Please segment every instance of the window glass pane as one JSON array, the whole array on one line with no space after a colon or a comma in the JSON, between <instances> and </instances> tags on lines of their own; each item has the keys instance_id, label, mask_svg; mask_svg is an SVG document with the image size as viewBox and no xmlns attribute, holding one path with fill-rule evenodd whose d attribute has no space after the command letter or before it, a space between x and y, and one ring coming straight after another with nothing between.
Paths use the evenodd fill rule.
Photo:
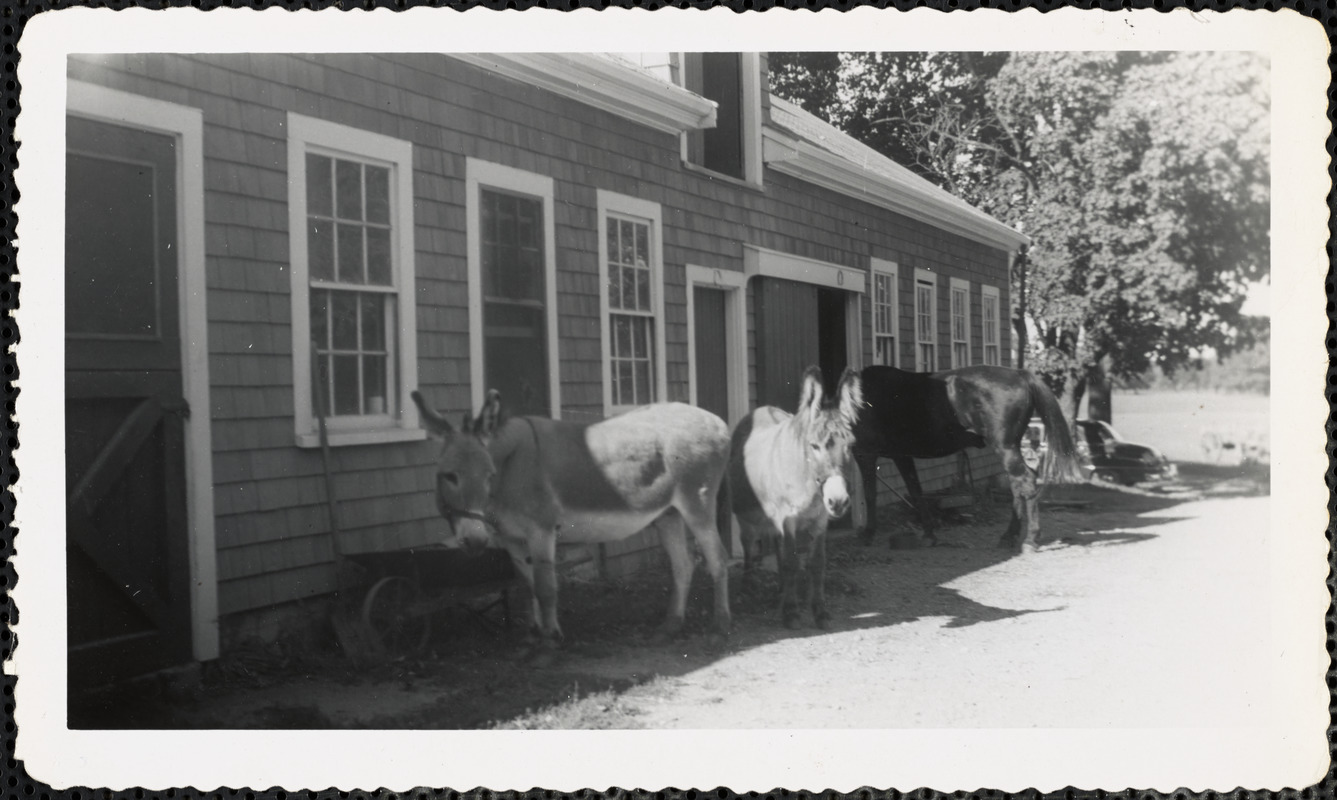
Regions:
<instances>
[{"instance_id":1,"label":"window glass pane","mask_svg":"<svg viewBox=\"0 0 1337 800\"><path fill-rule=\"evenodd\" d=\"M649 225L638 225L635 225L635 248L636 262L638 266L648 267L650 263L648 247L649 231Z\"/></svg>"},{"instance_id":2,"label":"window glass pane","mask_svg":"<svg viewBox=\"0 0 1337 800\"><path fill-rule=\"evenodd\" d=\"M634 326L633 331L633 356L639 359L643 359L648 358L648 337L647 333L649 325L649 320L645 318L638 318L633 321Z\"/></svg>"},{"instance_id":3,"label":"window glass pane","mask_svg":"<svg viewBox=\"0 0 1337 800\"><path fill-rule=\"evenodd\" d=\"M363 357L363 383L364 400L363 407L368 414L381 414L386 413L388 407L387 398L386 373L386 357L381 355L369 355Z\"/></svg>"},{"instance_id":4,"label":"window glass pane","mask_svg":"<svg viewBox=\"0 0 1337 800\"><path fill-rule=\"evenodd\" d=\"M361 164L342 160L337 160L336 165L336 207L339 218L358 220L362 220L362 201Z\"/></svg>"},{"instance_id":5,"label":"window glass pane","mask_svg":"<svg viewBox=\"0 0 1337 800\"><path fill-rule=\"evenodd\" d=\"M638 276L637 293L637 309L644 311L649 311L651 307L650 302L650 271L647 269L637 269Z\"/></svg>"},{"instance_id":6,"label":"window glass pane","mask_svg":"<svg viewBox=\"0 0 1337 800\"><path fill-rule=\"evenodd\" d=\"M332 343L335 350L356 350L358 343L358 294L350 292L331 292L332 306L333 330Z\"/></svg>"},{"instance_id":7,"label":"window glass pane","mask_svg":"<svg viewBox=\"0 0 1337 800\"><path fill-rule=\"evenodd\" d=\"M618 371L618 398L614 403L621 404L630 404L634 402L634 374L632 362L628 361L617 361Z\"/></svg>"},{"instance_id":8,"label":"window glass pane","mask_svg":"<svg viewBox=\"0 0 1337 800\"><path fill-rule=\"evenodd\" d=\"M308 219L308 251L309 275L311 280L334 280L334 225L327 221Z\"/></svg>"},{"instance_id":9,"label":"window glass pane","mask_svg":"<svg viewBox=\"0 0 1337 800\"><path fill-rule=\"evenodd\" d=\"M363 230L361 226L342 224L338 224L337 229L338 261L338 280L342 282L355 283L364 283L363 252Z\"/></svg>"},{"instance_id":10,"label":"window glass pane","mask_svg":"<svg viewBox=\"0 0 1337 800\"><path fill-rule=\"evenodd\" d=\"M642 404L650 402L652 395L651 389L650 368L650 363L646 361L635 362L635 403Z\"/></svg>"},{"instance_id":11,"label":"window glass pane","mask_svg":"<svg viewBox=\"0 0 1337 800\"><path fill-rule=\"evenodd\" d=\"M384 223L389 223L389 172L388 168L365 165L367 213L366 217L369 222Z\"/></svg>"},{"instance_id":12,"label":"window glass pane","mask_svg":"<svg viewBox=\"0 0 1337 800\"><path fill-rule=\"evenodd\" d=\"M306 157L307 205L307 213L312 215L331 216L332 209L331 158L308 153Z\"/></svg>"},{"instance_id":13,"label":"window glass pane","mask_svg":"<svg viewBox=\"0 0 1337 800\"><path fill-rule=\"evenodd\" d=\"M622 272L623 276L622 281L622 288L623 292L619 307L626 309L636 309L636 297L637 289L636 285L638 278L636 269L632 267L623 267Z\"/></svg>"},{"instance_id":14,"label":"window glass pane","mask_svg":"<svg viewBox=\"0 0 1337 800\"><path fill-rule=\"evenodd\" d=\"M385 351L385 319L386 297L374 294L363 294L361 298L361 314L362 348L367 351Z\"/></svg>"},{"instance_id":15,"label":"window glass pane","mask_svg":"<svg viewBox=\"0 0 1337 800\"><path fill-rule=\"evenodd\" d=\"M390 237L388 229L370 227L366 229L368 282L372 284L388 286L392 284L392 278L390 248Z\"/></svg>"},{"instance_id":16,"label":"window glass pane","mask_svg":"<svg viewBox=\"0 0 1337 800\"><path fill-rule=\"evenodd\" d=\"M615 330L613 349L613 355L619 357L626 357L632 354L632 343L631 318L619 315L614 318Z\"/></svg>"},{"instance_id":17,"label":"window glass pane","mask_svg":"<svg viewBox=\"0 0 1337 800\"><path fill-rule=\"evenodd\" d=\"M329 328L327 314L328 292L314 289L310 294L310 315L311 337L320 349L329 349Z\"/></svg>"},{"instance_id":18,"label":"window glass pane","mask_svg":"<svg viewBox=\"0 0 1337 800\"><path fill-rule=\"evenodd\" d=\"M609 301L610 308L621 308L622 284L622 270L616 266L609 269L609 281L608 285ZM616 237L610 232L610 239L614 241Z\"/></svg>"},{"instance_id":19,"label":"window glass pane","mask_svg":"<svg viewBox=\"0 0 1337 800\"><path fill-rule=\"evenodd\" d=\"M360 414L359 369L359 357L355 355L335 355L333 359L333 373L334 393L333 414L338 415Z\"/></svg>"},{"instance_id":20,"label":"window glass pane","mask_svg":"<svg viewBox=\"0 0 1337 800\"><path fill-rule=\"evenodd\" d=\"M626 220L620 220L619 224L621 231L620 240L621 250L619 256L619 260L624 264L630 265L635 263L634 238L633 223Z\"/></svg>"},{"instance_id":21,"label":"window glass pane","mask_svg":"<svg viewBox=\"0 0 1337 800\"><path fill-rule=\"evenodd\" d=\"M318 416L322 413L328 417L331 412L330 381L330 355L321 355L314 362L316 395L313 399L313 410Z\"/></svg>"}]
</instances>

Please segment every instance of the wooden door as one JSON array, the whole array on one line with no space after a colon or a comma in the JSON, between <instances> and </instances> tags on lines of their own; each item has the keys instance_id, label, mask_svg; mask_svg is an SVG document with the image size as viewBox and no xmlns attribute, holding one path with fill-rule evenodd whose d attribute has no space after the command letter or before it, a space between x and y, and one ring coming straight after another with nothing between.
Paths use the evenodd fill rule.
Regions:
<instances>
[{"instance_id":1,"label":"wooden door","mask_svg":"<svg viewBox=\"0 0 1337 800\"><path fill-rule=\"evenodd\" d=\"M818 329L818 288L814 285L770 277L757 280L756 311L757 385L758 405L772 405L791 412L796 409L803 372L808 366L819 363L820 355Z\"/></svg>"},{"instance_id":2,"label":"wooden door","mask_svg":"<svg viewBox=\"0 0 1337 800\"><path fill-rule=\"evenodd\" d=\"M184 420L189 412L183 397L177 263L176 142L170 137L70 116L68 123L66 220L66 440L69 674L72 685L96 684L184 662L191 657L184 437Z\"/></svg>"}]
</instances>

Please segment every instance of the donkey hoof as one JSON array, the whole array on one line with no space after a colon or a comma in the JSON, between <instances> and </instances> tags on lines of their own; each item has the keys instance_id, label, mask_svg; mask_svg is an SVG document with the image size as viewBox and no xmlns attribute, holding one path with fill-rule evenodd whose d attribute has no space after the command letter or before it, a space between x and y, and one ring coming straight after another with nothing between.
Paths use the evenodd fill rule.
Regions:
<instances>
[{"instance_id":1,"label":"donkey hoof","mask_svg":"<svg viewBox=\"0 0 1337 800\"><path fill-rule=\"evenodd\" d=\"M829 627L831 617L830 613L823 609L824 610L814 610L813 617L815 626L822 630L827 630Z\"/></svg>"},{"instance_id":2,"label":"donkey hoof","mask_svg":"<svg viewBox=\"0 0 1337 800\"><path fill-rule=\"evenodd\" d=\"M787 610L782 614L782 619L784 626L788 629L795 629L799 626L800 616L797 611Z\"/></svg>"},{"instance_id":3,"label":"donkey hoof","mask_svg":"<svg viewBox=\"0 0 1337 800\"><path fill-rule=\"evenodd\" d=\"M705 644L705 648L708 653L720 653L727 649L729 641L729 634L726 632L720 632L716 631L708 635Z\"/></svg>"}]
</instances>

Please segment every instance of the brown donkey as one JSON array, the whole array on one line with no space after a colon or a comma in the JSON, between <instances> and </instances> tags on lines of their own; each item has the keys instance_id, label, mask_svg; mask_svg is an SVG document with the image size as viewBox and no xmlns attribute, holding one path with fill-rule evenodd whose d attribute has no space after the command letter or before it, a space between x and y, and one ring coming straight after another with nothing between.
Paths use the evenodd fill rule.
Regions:
<instances>
[{"instance_id":1,"label":"brown donkey","mask_svg":"<svg viewBox=\"0 0 1337 800\"><path fill-rule=\"evenodd\" d=\"M506 548L533 596L533 625L545 645L556 646L562 635L557 614L556 544L587 544L623 540L675 509L658 527L674 574L669 609L662 631L670 636L681 629L694 565L682 524L692 531L714 582L715 632L727 636L731 623L725 555L715 522L716 499L729 456L729 436L726 424L711 412L680 403L648 405L597 423L581 424L536 417L503 418L500 395L493 389L475 421L467 418L457 431L416 392L412 395L421 412L425 429L444 440L437 466L437 505L461 547L477 549L492 540Z\"/></svg>"}]
</instances>

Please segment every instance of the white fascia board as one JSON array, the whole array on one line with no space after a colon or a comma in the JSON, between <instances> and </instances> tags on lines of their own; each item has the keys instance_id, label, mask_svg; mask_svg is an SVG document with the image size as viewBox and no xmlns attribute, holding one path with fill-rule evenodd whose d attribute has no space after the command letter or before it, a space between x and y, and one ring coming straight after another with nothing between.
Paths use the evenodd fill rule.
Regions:
<instances>
[{"instance_id":1,"label":"white fascia board","mask_svg":"<svg viewBox=\"0 0 1337 800\"><path fill-rule=\"evenodd\" d=\"M1012 252L1029 243L1029 238L981 212L966 209L950 204L918 187L863 170L848 160L803 141L769 128L764 131L764 154L767 166L782 173L918 220L963 237Z\"/></svg>"},{"instance_id":2,"label":"white fascia board","mask_svg":"<svg viewBox=\"0 0 1337 800\"><path fill-rule=\"evenodd\" d=\"M666 83L649 74L594 54L548 53L450 53L452 57L473 65L576 100L658 130L675 134L715 127L717 104L675 85Z\"/></svg>"}]
</instances>

